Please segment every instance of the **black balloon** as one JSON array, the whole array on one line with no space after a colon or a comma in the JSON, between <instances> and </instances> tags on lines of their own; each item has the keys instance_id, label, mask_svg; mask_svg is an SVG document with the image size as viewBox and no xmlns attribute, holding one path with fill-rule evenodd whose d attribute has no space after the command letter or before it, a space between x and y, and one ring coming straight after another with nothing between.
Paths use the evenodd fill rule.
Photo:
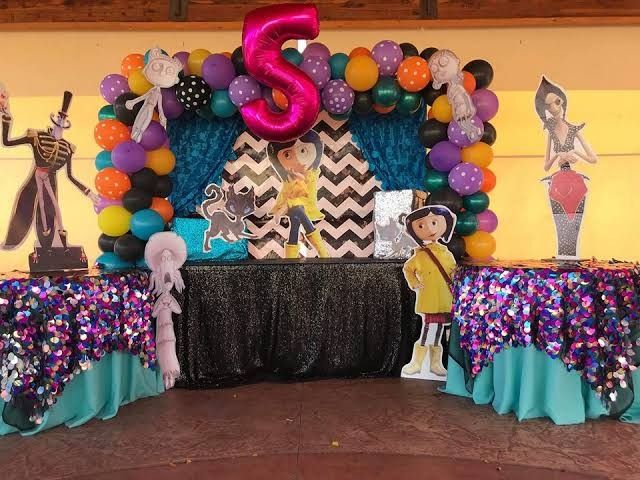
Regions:
<instances>
[{"instance_id":1,"label":"black balloon","mask_svg":"<svg viewBox=\"0 0 640 480\"><path fill-rule=\"evenodd\" d=\"M124 260L127 261L133 261L143 257L146 242L138 238L131 234L125 234L117 239L114 246L114 253Z\"/></svg>"},{"instance_id":2,"label":"black balloon","mask_svg":"<svg viewBox=\"0 0 640 480\"><path fill-rule=\"evenodd\" d=\"M445 244L451 253L452 253L456 260L462 259L465 255L466 250L466 246L464 240L461 236L457 235L453 235L448 244Z\"/></svg>"},{"instance_id":3,"label":"black balloon","mask_svg":"<svg viewBox=\"0 0 640 480\"><path fill-rule=\"evenodd\" d=\"M463 202L462 197L449 187L445 187L434 192L428 197L427 204L430 205L441 205L449 208L452 212L457 213L463 208Z\"/></svg>"},{"instance_id":4,"label":"black balloon","mask_svg":"<svg viewBox=\"0 0 640 480\"><path fill-rule=\"evenodd\" d=\"M105 234L101 234L98 240L98 244L99 248L102 252L114 252L114 247L116 240L120 237L112 237Z\"/></svg>"},{"instance_id":5,"label":"black balloon","mask_svg":"<svg viewBox=\"0 0 640 480\"><path fill-rule=\"evenodd\" d=\"M195 75L190 75L183 78L176 86L176 95L178 102L182 104L185 110L190 111L196 111L208 105L210 101L212 91L210 87L203 78Z\"/></svg>"},{"instance_id":6,"label":"black balloon","mask_svg":"<svg viewBox=\"0 0 640 480\"><path fill-rule=\"evenodd\" d=\"M400 47L403 53L403 58L406 58L419 55L418 49L413 44L409 43L402 43L401 42Z\"/></svg>"},{"instance_id":7,"label":"black balloon","mask_svg":"<svg viewBox=\"0 0 640 480\"><path fill-rule=\"evenodd\" d=\"M492 124L488 122L484 122L484 132L481 141L489 145L493 145L497 138L497 133L495 128Z\"/></svg>"},{"instance_id":8,"label":"black balloon","mask_svg":"<svg viewBox=\"0 0 640 480\"><path fill-rule=\"evenodd\" d=\"M428 47L430 48L425 48L421 53L420 51L420 56L424 59L428 61L433 54L438 51L438 49L434 47Z\"/></svg>"},{"instance_id":9,"label":"black balloon","mask_svg":"<svg viewBox=\"0 0 640 480\"><path fill-rule=\"evenodd\" d=\"M420 127L418 132L420 141L425 148L432 148L437 143L448 139L447 130L448 128L447 124L442 123L434 119L425 120Z\"/></svg>"},{"instance_id":10,"label":"black balloon","mask_svg":"<svg viewBox=\"0 0 640 480\"><path fill-rule=\"evenodd\" d=\"M429 154L428 152L425 156L425 165L427 169L433 169L433 167L431 163Z\"/></svg>"},{"instance_id":11,"label":"black balloon","mask_svg":"<svg viewBox=\"0 0 640 480\"><path fill-rule=\"evenodd\" d=\"M147 191L143 189L136 188L132 188L124 194L122 201L123 205L129 212L134 213L140 210L146 209L150 207L152 202L152 195Z\"/></svg>"},{"instance_id":12,"label":"black balloon","mask_svg":"<svg viewBox=\"0 0 640 480\"><path fill-rule=\"evenodd\" d=\"M165 198L169 196L172 192L173 186L171 179L167 176L158 176L154 191L154 196Z\"/></svg>"},{"instance_id":13,"label":"black balloon","mask_svg":"<svg viewBox=\"0 0 640 480\"><path fill-rule=\"evenodd\" d=\"M365 115L372 112L374 103L370 92L357 92L355 96L354 104L352 108L354 112L361 115Z\"/></svg>"},{"instance_id":14,"label":"black balloon","mask_svg":"<svg viewBox=\"0 0 640 480\"><path fill-rule=\"evenodd\" d=\"M486 61L481 59L477 59L471 61L464 66L463 70L467 71L473 75L476 81L476 89L487 88L491 83L493 79L494 74L493 69L490 64Z\"/></svg>"},{"instance_id":15,"label":"black balloon","mask_svg":"<svg viewBox=\"0 0 640 480\"><path fill-rule=\"evenodd\" d=\"M242 47L237 47L233 52L231 56L231 60L235 68L237 75L243 75L247 73L245 68L243 54Z\"/></svg>"},{"instance_id":16,"label":"black balloon","mask_svg":"<svg viewBox=\"0 0 640 480\"><path fill-rule=\"evenodd\" d=\"M131 110L127 109L125 103L130 100L138 98L138 96L132 92L127 92L118 96L113 105L114 110L117 120L118 120L128 126L132 126L138 113L142 107L144 102L141 102L135 105Z\"/></svg>"},{"instance_id":17,"label":"black balloon","mask_svg":"<svg viewBox=\"0 0 640 480\"><path fill-rule=\"evenodd\" d=\"M143 168L143 169L135 173L130 176L131 182L133 188L141 189L152 194L155 190L158 179L158 175L152 170L148 168Z\"/></svg>"},{"instance_id":18,"label":"black balloon","mask_svg":"<svg viewBox=\"0 0 640 480\"><path fill-rule=\"evenodd\" d=\"M427 86L421 91L421 93L426 104L432 105L436 98L442 95L446 94L446 85L444 85L439 89L434 89L432 83L433 82L429 82Z\"/></svg>"}]
</instances>

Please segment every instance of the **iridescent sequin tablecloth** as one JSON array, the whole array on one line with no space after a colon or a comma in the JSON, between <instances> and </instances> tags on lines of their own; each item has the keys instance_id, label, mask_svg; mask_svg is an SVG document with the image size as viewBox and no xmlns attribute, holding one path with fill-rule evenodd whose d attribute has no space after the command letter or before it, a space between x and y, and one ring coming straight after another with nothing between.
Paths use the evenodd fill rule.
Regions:
<instances>
[{"instance_id":1,"label":"iridescent sequin tablecloth","mask_svg":"<svg viewBox=\"0 0 640 480\"><path fill-rule=\"evenodd\" d=\"M45 413L63 393L65 387L74 377L111 352L126 352L138 357L143 367L154 368L156 361L155 341L151 314L152 306L147 273L139 271L120 273L104 273L93 271L86 274L72 274L52 277L4 276L0 279L0 392L3 422L19 430L31 429L41 422Z\"/></svg>"},{"instance_id":2,"label":"iridescent sequin tablecloth","mask_svg":"<svg viewBox=\"0 0 640 480\"><path fill-rule=\"evenodd\" d=\"M524 347L533 346L550 357L562 361L568 370L577 371L583 379L601 398L612 415L621 413L632 404L634 398L632 374L640 363L640 312L639 308L640 272L637 264L589 261L576 263L528 262L500 262L485 264L471 264L459 266L454 281L454 321L449 355L464 369L467 388L471 392L474 379L492 362L497 354L510 347Z\"/></svg>"}]
</instances>

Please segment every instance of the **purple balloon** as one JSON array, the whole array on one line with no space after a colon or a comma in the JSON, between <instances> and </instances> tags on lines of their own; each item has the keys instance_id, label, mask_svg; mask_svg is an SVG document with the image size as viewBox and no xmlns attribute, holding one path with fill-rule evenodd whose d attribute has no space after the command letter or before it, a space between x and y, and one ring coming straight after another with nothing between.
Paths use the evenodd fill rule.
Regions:
<instances>
[{"instance_id":1,"label":"purple balloon","mask_svg":"<svg viewBox=\"0 0 640 480\"><path fill-rule=\"evenodd\" d=\"M484 231L490 233L494 232L497 228L498 224L498 219L496 215L492 210L486 210L476 215L477 220L478 230Z\"/></svg>"},{"instance_id":2,"label":"purple balloon","mask_svg":"<svg viewBox=\"0 0 640 480\"><path fill-rule=\"evenodd\" d=\"M103 209L109 206L122 206L122 202L121 200L117 200L107 199L101 196L100 196L97 203L95 204L94 205L94 210L96 213L100 213Z\"/></svg>"},{"instance_id":3,"label":"purple balloon","mask_svg":"<svg viewBox=\"0 0 640 480\"><path fill-rule=\"evenodd\" d=\"M482 120L476 115L471 119L471 123L476 126L478 126L481 130L479 137L476 141L470 141L466 134L460 127L456 121L450 121L448 128L448 137L450 142L461 148L467 147L479 141L484 132L484 126Z\"/></svg>"},{"instance_id":4,"label":"purple balloon","mask_svg":"<svg viewBox=\"0 0 640 480\"><path fill-rule=\"evenodd\" d=\"M165 88L161 89L162 99L162 105L163 111L167 119L175 119L181 116L184 112L184 108L182 104L178 101L175 89L174 87L170 88Z\"/></svg>"},{"instance_id":5,"label":"purple balloon","mask_svg":"<svg viewBox=\"0 0 640 480\"><path fill-rule=\"evenodd\" d=\"M155 150L161 147L168 139L166 131L157 121L151 121L147 129L143 132L140 144L144 149L148 151Z\"/></svg>"},{"instance_id":6,"label":"purple balloon","mask_svg":"<svg viewBox=\"0 0 640 480\"><path fill-rule=\"evenodd\" d=\"M236 76L236 72L232 61L223 54L213 54L206 58L202 66L202 77L212 89L217 90L227 89Z\"/></svg>"},{"instance_id":7,"label":"purple balloon","mask_svg":"<svg viewBox=\"0 0 640 480\"><path fill-rule=\"evenodd\" d=\"M499 106L499 99L493 91L486 89L480 89L475 91L470 95L477 111L477 115L483 122L491 120L497 114Z\"/></svg>"},{"instance_id":8,"label":"purple balloon","mask_svg":"<svg viewBox=\"0 0 640 480\"><path fill-rule=\"evenodd\" d=\"M100 92L102 96L109 104L113 104L117 98L122 94L130 92L130 90L127 79L123 76L119 74L109 74L104 78L100 84Z\"/></svg>"},{"instance_id":9,"label":"purple balloon","mask_svg":"<svg viewBox=\"0 0 640 480\"><path fill-rule=\"evenodd\" d=\"M143 147L139 144L132 140L119 143L113 150L111 156L112 162L114 167L126 173L134 173L144 168L146 160L146 153Z\"/></svg>"},{"instance_id":10,"label":"purple balloon","mask_svg":"<svg viewBox=\"0 0 640 480\"><path fill-rule=\"evenodd\" d=\"M312 57L305 58L299 68L310 77L318 89L321 89L325 87L331 78L331 70L328 61L320 57Z\"/></svg>"},{"instance_id":11,"label":"purple balloon","mask_svg":"<svg viewBox=\"0 0 640 480\"><path fill-rule=\"evenodd\" d=\"M306 59L310 57L318 57L326 61L328 61L331 56L330 50L323 43L315 42L308 45L302 53L303 59Z\"/></svg>"},{"instance_id":12,"label":"purple balloon","mask_svg":"<svg viewBox=\"0 0 640 480\"><path fill-rule=\"evenodd\" d=\"M229 86L229 96L232 103L239 108L257 99L261 98L262 94L262 90L258 82L249 75L240 75L233 80Z\"/></svg>"},{"instance_id":13,"label":"purple balloon","mask_svg":"<svg viewBox=\"0 0 640 480\"><path fill-rule=\"evenodd\" d=\"M183 66L182 70L185 76L187 76L191 74L189 70L188 63L189 52L184 51L180 51L173 55L173 58L179 59Z\"/></svg>"},{"instance_id":14,"label":"purple balloon","mask_svg":"<svg viewBox=\"0 0 640 480\"><path fill-rule=\"evenodd\" d=\"M465 162L462 162L452 168L448 176L449 186L459 194L462 195L470 195L479 191L483 181L483 174L479 167L473 164Z\"/></svg>"},{"instance_id":15,"label":"purple balloon","mask_svg":"<svg viewBox=\"0 0 640 480\"><path fill-rule=\"evenodd\" d=\"M385 76L391 76L395 75L398 67L403 59L403 53L399 45L395 42L388 40L384 40L377 43L373 48L371 52L371 56L377 64L380 75Z\"/></svg>"},{"instance_id":16,"label":"purple balloon","mask_svg":"<svg viewBox=\"0 0 640 480\"><path fill-rule=\"evenodd\" d=\"M337 115L347 113L353 105L354 101L354 90L343 80L337 79L329 81L322 91L322 102L325 109L330 113Z\"/></svg>"},{"instance_id":17,"label":"purple balloon","mask_svg":"<svg viewBox=\"0 0 640 480\"><path fill-rule=\"evenodd\" d=\"M447 141L438 142L430 151L429 156L430 162L434 169L443 172L448 172L458 164L461 162L461 149Z\"/></svg>"}]
</instances>

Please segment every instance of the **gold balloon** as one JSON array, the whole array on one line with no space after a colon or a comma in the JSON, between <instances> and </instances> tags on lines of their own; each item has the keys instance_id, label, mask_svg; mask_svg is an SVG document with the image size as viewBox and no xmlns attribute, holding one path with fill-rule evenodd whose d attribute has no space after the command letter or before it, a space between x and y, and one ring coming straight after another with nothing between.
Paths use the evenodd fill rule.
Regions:
<instances>
[{"instance_id":1,"label":"gold balloon","mask_svg":"<svg viewBox=\"0 0 640 480\"><path fill-rule=\"evenodd\" d=\"M439 95L435 100L432 105L431 110L435 119L442 123L450 123L453 119L452 109L448 99L447 95Z\"/></svg>"},{"instance_id":2,"label":"gold balloon","mask_svg":"<svg viewBox=\"0 0 640 480\"><path fill-rule=\"evenodd\" d=\"M98 215L98 225L101 231L106 235L114 237L118 237L127 233L130 228L131 213L121 206L114 205L104 208Z\"/></svg>"},{"instance_id":3,"label":"gold balloon","mask_svg":"<svg viewBox=\"0 0 640 480\"><path fill-rule=\"evenodd\" d=\"M138 69L130 71L128 79L128 83L131 91L132 92L139 96L149 91L153 86L146 78L143 73L142 69Z\"/></svg>"},{"instance_id":4,"label":"gold balloon","mask_svg":"<svg viewBox=\"0 0 640 480\"><path fill-rule=\"evenodd\" d=\"M479 142L462 149L461 156L462 161L474 164L479 167L485 168L491 164L494 156L492 148L487 143Z\"/></svg>"},{"instance_id":5,"label":"gold balloon","mask_svg":"<svg viewBox=\"0 0 640 480\"><path fill-rule=\"evenodd\" d=\"M477 231L471 235L463 237L465 244L467 254L474 259L487 259L492 256L496 248L496 242L493 236L489 233L482 231Z\"/></svg>"},{"instance_id":6,"label":"gold balloon","mask_svg":"<svg viewBox=\"0 0 640 480\"><path fill-rule=\"evenodd\" d=\"M379 73L377 64L371 57L363 55L357 55L348 61L345 71L345 79L348 85L356 91L366 91L371 89L374 87L378 80Z\"/></svg>"},{"instance_id":7,"label":"gold balloon","mask_svg":"<svg viewBox=\"0 0 640 480\"><path fill-rule=\"evenodd\" d=\"M146 167L152 169L156 174L161 176L166 175L174 169L176 161L175 157L171 150L166 148L162 148L147 152Z\"/></svg>"},{"instance_id":8,"label":"gold balloon","mask_svg":"<svg viewBox=\"0 0 640 480\"><path fill-rule=\"evenodd\" d=\"M194 75L202 76L202 66L205 59L211 55L211 52L205 49L196 49L190 53L187 62L188 67L191 74Z\"/></svg>"}]
</instances>

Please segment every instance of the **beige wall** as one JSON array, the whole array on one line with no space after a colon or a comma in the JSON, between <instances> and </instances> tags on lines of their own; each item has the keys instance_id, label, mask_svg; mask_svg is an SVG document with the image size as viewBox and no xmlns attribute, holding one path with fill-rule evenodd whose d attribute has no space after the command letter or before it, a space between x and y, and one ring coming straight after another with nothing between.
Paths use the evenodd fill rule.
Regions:
<instances>
[{"instance_id":1,"label":"beige wall","mask_svg":"<svg viewBox=\"0 0 640 480\"><path fill-rule=\"evenodd\" d=\"M500 113L493 123L498 131L498 142L495 146L496 159L491 167L498 176L498 185L492 195L492 207L500 218L497 255L504 258L537 258L554 254L553 228L543 187L538 180L544 176L542 168L544 138L533 108L533 93L543 72L570 90L568 118L575 123L587 122L585 135L600 158L599 165L580 167L591 179L582 243L584 255L640 260L640 250L635 239L638 229L635 224L640 205L636 192L640 171L640 70L636 49L640 44L640 27L557 28L366 31L324 31L319 38L334 51L347 51L359 45L370 47L383 38L412 42L420 48L428 46L453 49L464 61L483 57L493 64L496 74L493 88L498 92L501 103ZM67 137L79 147L74 166L79 178L92 186L94 174L93 158L99 150L93 141L97 110L103 103L98 94L98 84L106 74L119 71L120 60L128 53L141 52L157 44L169 52L206 48L213 52L232 51L240 42L240 32L205 33L201 32L102 32L20 33L4 32L0 80L9 88L16 135L29 127L46 127L49 113L59 109L62 91L69 88L75 95L71 110L73 126ZM65 219L72 243L84 245L91 259L97 255L96 239L99 234L91 205L63 178L60 185ZM0 148L3 175L0 175L0 238L4 237L15 193L25 178L30 158L29 147ZM26 256L33 242L31 238L17 252L0 252L0 271L26 267Z\"/></svg>"}]
</instances>

